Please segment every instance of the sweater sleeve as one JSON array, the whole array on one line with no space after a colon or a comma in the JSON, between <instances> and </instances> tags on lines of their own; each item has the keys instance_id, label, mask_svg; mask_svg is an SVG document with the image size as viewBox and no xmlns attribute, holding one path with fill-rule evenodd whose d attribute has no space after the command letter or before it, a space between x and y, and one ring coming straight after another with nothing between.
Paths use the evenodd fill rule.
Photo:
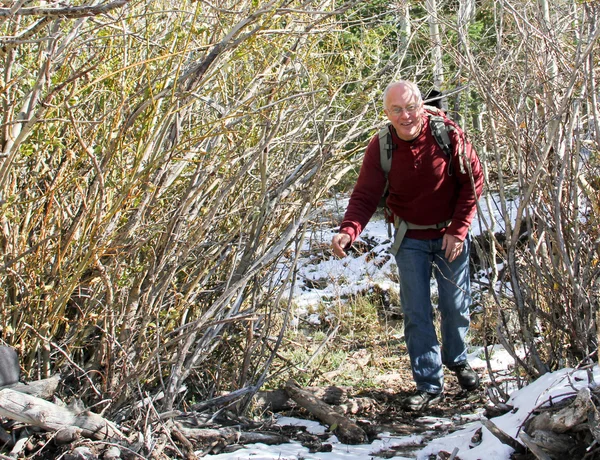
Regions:
<instances>
[{"instance_id":1,"label":"sweater sleeve","mask_svg":"<svg viewBox=\"0 0 600 460\"><path fill-rule=\"evenodd\" d=\"M458 195L451 223L446 232L462 240L466 238L469 229L477 209L477 202L483 190L483 175L480 161L475 150L472 145L467 139L464 133L460 128L456 127L451 133L453 149L453 165L454 173L458 182Z\"/></svg>"},{"instance_id":2,"label":"sweater sleeve","mask_svg":"<svg viewBox=\"0 0 600 460\"><path fill-rule=\"evenodd\" d=\"M351 238L352 243L359 236L376 210L385 188L386 180L385 174L381 166L379 154L379 141L378 136L374 136L369 143L366 150L356 184L352 193L342 222L340 226L340 232L348 234Z\"/></svg>"}]
</instances>

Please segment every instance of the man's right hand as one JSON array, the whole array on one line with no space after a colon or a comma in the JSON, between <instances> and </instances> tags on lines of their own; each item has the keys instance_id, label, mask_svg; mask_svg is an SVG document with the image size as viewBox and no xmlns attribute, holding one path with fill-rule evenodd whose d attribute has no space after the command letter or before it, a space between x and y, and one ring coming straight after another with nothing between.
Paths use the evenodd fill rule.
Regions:
<instances>
[{"instance_id":1,"label":"man's right hand","mask_svg":"<svg viewBox=\"0 0 600 460\"><path fill-rule=\"evenodd\" d=\"M332 239L332 246L334 254L339 257L343 259L347 255L344 249L346 247L351 243L351 239L349 235L345 233L339 233L334 235Z\"/></svg>"}]
</instances>

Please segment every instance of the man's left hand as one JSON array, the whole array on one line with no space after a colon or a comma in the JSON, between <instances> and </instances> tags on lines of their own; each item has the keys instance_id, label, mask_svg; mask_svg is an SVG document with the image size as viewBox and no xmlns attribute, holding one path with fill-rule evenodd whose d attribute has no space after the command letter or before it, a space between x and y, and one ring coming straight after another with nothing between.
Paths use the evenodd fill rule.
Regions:
<instances>
[{"instance_id":1,"label":"man's left hand","mask_svg":"<svg viewBox=\"0 0 600 460\"><path fill-rule=\"evenodd\" d=\"M445 250L445 256L449 262L453 262L462 252L464 248L464 242L452 235L445 233L443 236L442 246L442 250Z\"/></svg>"}]
</instances>

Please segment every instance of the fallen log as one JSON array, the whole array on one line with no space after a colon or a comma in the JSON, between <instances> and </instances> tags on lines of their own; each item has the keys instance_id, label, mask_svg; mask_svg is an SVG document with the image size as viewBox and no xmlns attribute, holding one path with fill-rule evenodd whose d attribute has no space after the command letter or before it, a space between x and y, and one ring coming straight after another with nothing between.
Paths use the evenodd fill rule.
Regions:
<instances>
[{"instance_id":1,"label":"fallen log","mask_svg":"<svg viewBox=\"0 0 600 460\"><path fill-rule=\"evenodd\" d=\"M359 444L367 442L368 439L366 433L357 425L330 406L317 398L311 393L300 388L298 384L291 378L285 385L285 390L296 403L307 410L321 421L326 424L342 443L349 444Z\"/></svg>"},{"instance_id":2,"label":"fallen log","mask_svg":"<svg viewBox=\"0 0 600 460\"><path fill-rule=\"evenodd\" d=\"M269 410L273 412L279 412L291 409L297 406L295 402L284 389L269 391L261 391L257 392L254 398L254 404L257 409L265 410ZM308 387L304 389L310 392L320 399L330 405L340 405L345 403L349 400L346 388L334 386L326 387Z\"/></svg>"},{"instance_id":3,"label":"fallen log","mask_svg":"<svg viewBox=\"0 0 600 460\"><path fill-rule=\"evenodd\" d=\"M289 442L289 438L278 433L260 432L244 432L237 429L226 427L217 429L211 428L190 428L177 423L175 428L188 439L193 439L204 444L211 444L218 440L223 440L227 444L246 444L261 443L269 445L277 445Z\"/></svg>"},{"instance_id":4,"label":"fallen log","mask_svg":"<svg viewBox=\"0 0 600 460\"><path fill-rule=\"evenodd\" d=\"M571 456L578 448L581 453L589 449L589 431L592 435L596 443L600 437L600 432L597 421L598 413L591 396L591 391L587 386L579 390L575 398L567 398L559 400L558 403L538 409L536 414L529 420L520 436L522 441L537 458L542 460Z\"/></svg>"},{"instance_id":5,"label":"fallen log","mask_svg":"<svg viewBox=\"0 0 600 460\"><path fill-rule=\"evenodd\" d=\"M8 389L40 398L45 399L50 399L53 397L60 382L60 375L57 374L51 377L26 383L17 383L0 387L0 390L4 389Z\"/></svg>"},{"instance_id":6,"label":"fallen log","mask_svg":"<svg viewBox=\"0 0 600 460\"><path fill-rule=\"evenodd\" d=\"M20 422L25 424L37 426L50 431L66 430L71 432L75 431L85 437L100 440L115 438L124 439L125 437L112 423L99 415L88 411L76 412L71 409L63 407L42 399L10 389L1 389L0 394L0 415Z\"/></svg>"}]
</instances>

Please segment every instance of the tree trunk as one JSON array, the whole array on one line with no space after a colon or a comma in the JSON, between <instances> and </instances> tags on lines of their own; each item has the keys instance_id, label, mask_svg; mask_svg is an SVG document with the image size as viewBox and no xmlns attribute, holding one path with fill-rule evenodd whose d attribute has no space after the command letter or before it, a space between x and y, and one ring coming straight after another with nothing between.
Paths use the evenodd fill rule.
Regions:
<instances>
[{"instance_id":1,"label":"tree trunk","mask_svg":"<svg viewBox=\"0 0 600 460\"><path fill-rule=\"evenodd\" d=\"M444 80L442 57L442 52L440 36L438 14L436 0L426 0L426 7L428 14L429 32L431 44L431 50L433 81L434 90L440 91Z\"/></svg>"}]
</instances>

